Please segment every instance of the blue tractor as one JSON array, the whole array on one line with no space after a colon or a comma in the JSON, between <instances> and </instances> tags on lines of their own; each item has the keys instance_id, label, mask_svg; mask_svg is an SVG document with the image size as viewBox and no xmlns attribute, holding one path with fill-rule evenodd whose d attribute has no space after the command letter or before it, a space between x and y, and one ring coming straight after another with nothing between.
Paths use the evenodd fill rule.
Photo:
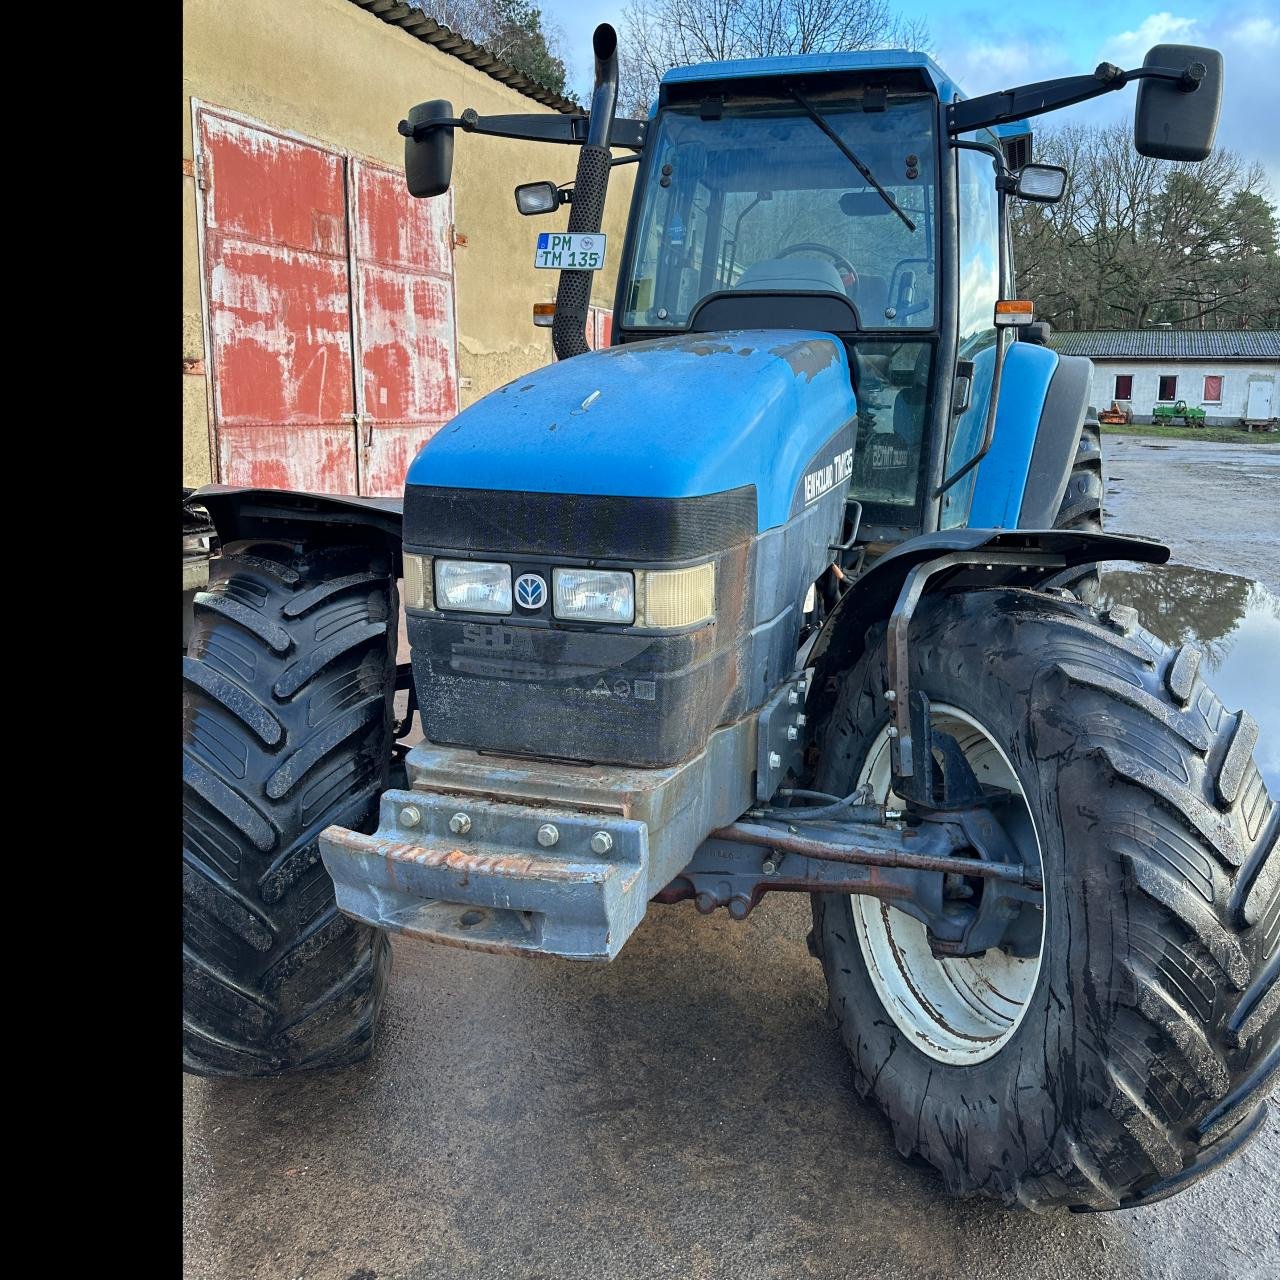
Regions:
<instances>
[{"instance_id":1,"label":"blue tractor","mask_svg":"<svg viewBox=\"0 0 1280 1280\"><path fill-rule=\"evenodd\" d=\"M1131 1207L1178 1191L1239 1149L1260 1126L1280 1052L1280 816L1253 761L1255 721L1227 710L1203 680L1196 648L1167 649L1126 607L1095 608L1099 561L1164 562L1166 547L1101 532L1101 455L1087 361L1055 355L1015 288L1008 226L1011 201L1059 199L1068 175L1031 161L1027 117L1138 82L1134 145L1146 155L1195 161L1209 153L1218 113L1222 60L1214 50L1162 44L1132 71L1113 67L967 100L928 57L897 50L688 66L667 74L648 120L616 118L616 36L602 25L589 115L483 117L430 101L401 121L410 190L427 199L448 189L456 134L494 134L579 147L575 182L519 187L522 213L569 208L568 230L539 236L538 259L559 272L551 365L510 382L458 415L412 461L402 503L214 487L196 494L221 539L185 658L186 1067L197 1074L250 1076L349 1063L369 1054L389 966L388 934L494 953L612 961L653 904L683 900L742 921L770 890L811 894L810 939L859 1088L891 1119L899 1149L936 1165L948 1189L1039 1209ZM609 253L620 263L612 344L590 352L583 337L592 273ZM639 164L625 243L605 246L600 226L611 167ZM424 739L406 751L392 702L399 687L420 712ZM400 593L412 661L396 665Z\"/></svg>"}]
</instances>

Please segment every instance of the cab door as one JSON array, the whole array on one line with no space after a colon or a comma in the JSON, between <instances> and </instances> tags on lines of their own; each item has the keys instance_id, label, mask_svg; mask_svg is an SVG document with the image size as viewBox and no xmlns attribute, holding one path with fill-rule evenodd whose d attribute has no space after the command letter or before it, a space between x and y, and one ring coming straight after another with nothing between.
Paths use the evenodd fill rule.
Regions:
<instances>
[{"instance_id":1,"label":"cab door","mask_svg":"<svg viewBox=\"0 0 1280 1280\"><path fill-rule=\"evenodd\" d=\"M968 405L952 417L944 477L940 529L966 525L977 472L976 463L984 442L1004 340L995 323L995 306L1001 295L1001 200L995 183L996 163L990 152L966 146L952 147L958 196L956 380L969 378Z\"/></svg>"}]
</instances>

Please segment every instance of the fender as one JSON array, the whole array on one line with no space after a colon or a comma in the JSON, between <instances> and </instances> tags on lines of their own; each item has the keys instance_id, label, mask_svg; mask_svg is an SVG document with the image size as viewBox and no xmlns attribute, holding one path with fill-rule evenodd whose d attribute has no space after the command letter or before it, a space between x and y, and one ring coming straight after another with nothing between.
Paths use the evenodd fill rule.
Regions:
<instances>
[{"instance_id":1,"label":"fender","mask_svg":"<svg viewBox=\"0 0 1280 1280\"><path fill-rule=\"evenodd\" d=\"M920 564L951 552L987 549L1008 553L1021 551L1047 553L1063 557L1064 565L1029 575L1027 567L1013 563L994 564L991 568L959 566L935 575L927 585L926 594L1013 585L1033 587L1076 565L1119 560L1163 565L1171 554L1166 545L1142 538L1069 530L1011 530L964 528L925 534L902 543L884 556L840 599L816 638L806 665L814 668L813 686L856 662L864 650L867 630L874 624L889 619L907 576Z\"/></svg>"},{"instance_id":2,"label":"fender","mask_svg":"<svg viewBox=\"0 0 1280 1280\"><path fill-rule=\"evenodd\" d=\"M194 491L184 498L184 508L194 505L206 510L222 543L260 537L295 536L300 529L318 524L372 532L385 537L396 558L399 573L404 501L400 498L367 498L263 488L210 485Z\"/></svg>"},{"instance_id":3,"label":"fender","mask_svg":"<svg viewBox=\"0 0 1280 1280\"><path fill-rule=\"evenodd\" d=\"M984 528L1051 528L1068 482L1088 406L1093 370L1091 361L1082 357L1061 356L1042 346L1017 341L1009 350L1002 373L996 426L990 450L979 466L967 524Z\"/></svg>"}]
</instances>

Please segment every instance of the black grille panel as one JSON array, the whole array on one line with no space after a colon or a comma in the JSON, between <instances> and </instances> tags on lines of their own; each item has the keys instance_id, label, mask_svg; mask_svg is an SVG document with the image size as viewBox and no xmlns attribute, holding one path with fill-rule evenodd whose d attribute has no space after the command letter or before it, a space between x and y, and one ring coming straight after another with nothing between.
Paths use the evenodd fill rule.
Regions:
<instances>
[{"instance_id":1,"label":"black grille panel","mask_svg":"<svg viewBox=\"0 0 1280 1280\"><path fill-rule=\"evenodd\" d=\"M651 498L533 493L409 485L405 495L404 540L408 551L501 552L505 555L562 556L647 562L693 560L748 541L757 532L756 493L753 485L704 496L684 498Z\"/></svg>"}]
</instances>

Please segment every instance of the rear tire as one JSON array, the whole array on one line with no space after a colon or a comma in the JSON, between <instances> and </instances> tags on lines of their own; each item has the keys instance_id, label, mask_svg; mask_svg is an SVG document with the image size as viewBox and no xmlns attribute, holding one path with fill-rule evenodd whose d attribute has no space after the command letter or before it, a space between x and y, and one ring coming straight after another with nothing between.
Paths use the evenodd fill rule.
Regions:
<instances>
[{"instance_id":1,"label":"rear tire","mask_svg":"<svg viewBox=\"0 0 1280 1280\"><path fill-rule=\"evenodd\" d=\"M226 550L211 562L208 590L195 595L193 632L184 665L184 1067L195 1075L254 1076L351 1063L370 1053L391 957L385 936L340 914L317 844L318 833L332 823L371 831L391 758L397 603L391 555L383 546L256 542Z\"/></svg>"},{"instance_id":2,"label":"rear tire","mask_svg":"<svg viewBox=\"0 0 1280 1280\"><path fill-rule=\"evenodd\" d=\"M1076 456L1053 528L1103 533L1103 506L1105 494L1105 478L1101 429L1096 408L1089 405L1082 429ZM1082 602L1091 606L1098 604L1101 577L1095 564L1073 568L1053 579L1050 585L1069 590Z\"/></svg>"},{"instance_id":3,"label":"rear tire","mask_svg":"<svg viewBox=\"0 0 1280 1280\"><path fill-rule=\"evenodd\" d=\"M833 1011L853 1063L857 1087L888 1114L902 1155L919 1154L939 1171L953 1195L985 1194L1038 1210L1057 1206L1115 1208L1178 1190L1259 1123L1268 1080L1280 1062L1280 857L1275 853L1280 816L1251 757L1257 727L1246 713L1230 714L1199 676L1197 649L1171 650L1135 623L1132 610L1112 609L1105 624L1094 611L1057 597L1011 588L924 599L911 626L911 682L936 705L950 704L980 724L1012 768L1034 823L1045 877L1045 933L1035 981L1011 1031L969 1055L912 1034L910 1001L885 1002L886 983L870 971L876 952L859 936L849 896L814 895L814 943L823 964ZM868 635L868 652L813 709L820 757L811 786L841 796L854 789L889 721L883 624Z\"/></svg>"}]
</instances>

